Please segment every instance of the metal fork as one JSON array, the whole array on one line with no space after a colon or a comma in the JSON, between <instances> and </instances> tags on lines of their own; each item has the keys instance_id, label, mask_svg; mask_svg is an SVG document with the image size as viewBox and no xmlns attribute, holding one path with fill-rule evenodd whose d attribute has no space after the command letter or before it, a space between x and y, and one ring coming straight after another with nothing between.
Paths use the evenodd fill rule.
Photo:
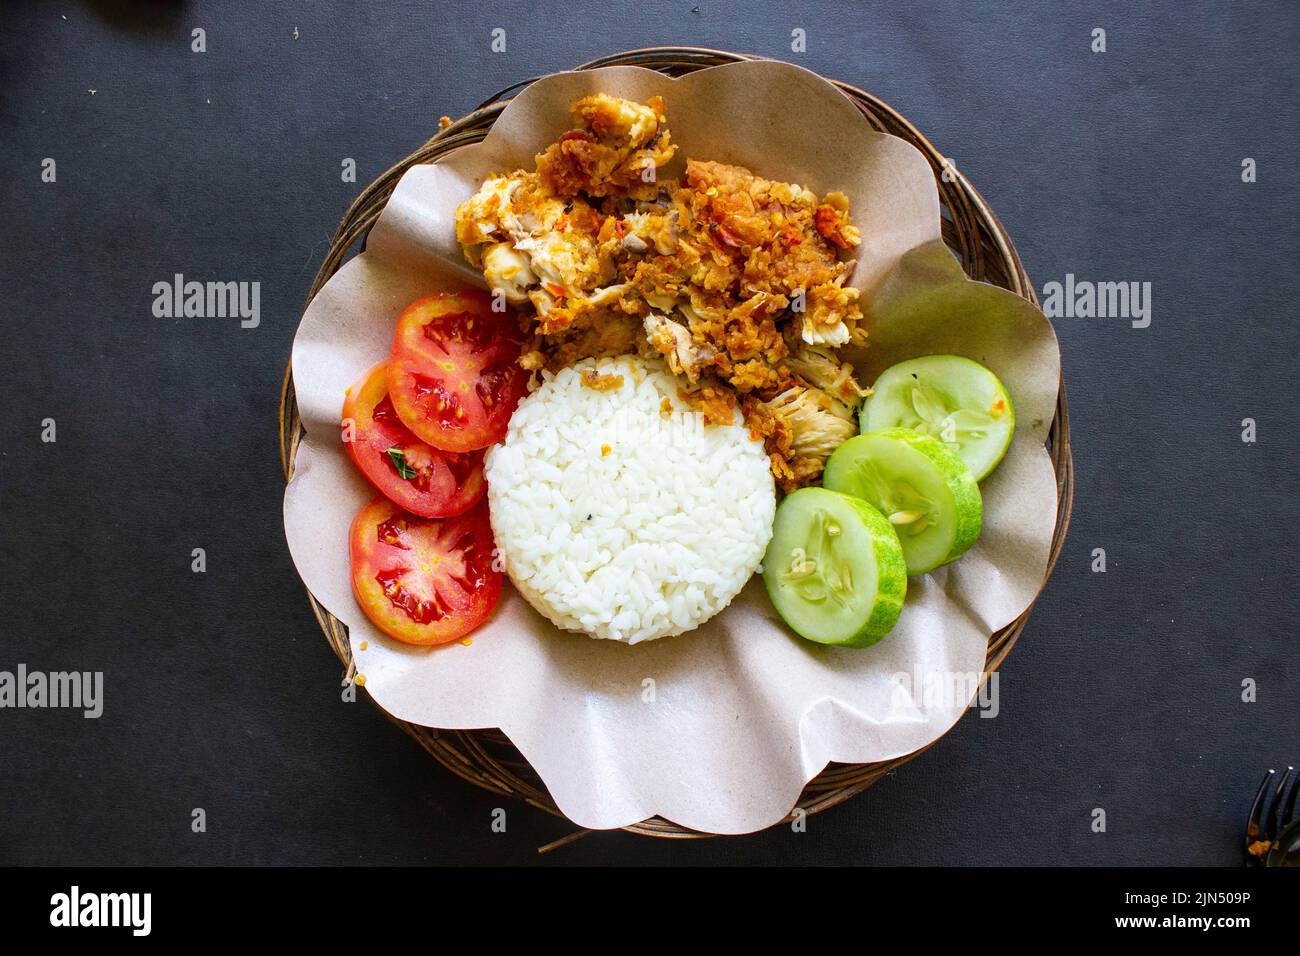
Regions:
<instances>
[{"instance_id":1,"label":"metal fork","mask_svg":"<svg viewBox=\"0 0 1300 956\"><path fill-rule=\"evenodd\" d=\"M1246 828L1244 850L1247 865L1276 867L1300 866L1300 818L1295 812L1297 797L1300 792L1300 776L1293 767L1288 767L1280 777L1273 768L1268 771L1261 783L1254 800Z\"/></svg>"}]
</instances>

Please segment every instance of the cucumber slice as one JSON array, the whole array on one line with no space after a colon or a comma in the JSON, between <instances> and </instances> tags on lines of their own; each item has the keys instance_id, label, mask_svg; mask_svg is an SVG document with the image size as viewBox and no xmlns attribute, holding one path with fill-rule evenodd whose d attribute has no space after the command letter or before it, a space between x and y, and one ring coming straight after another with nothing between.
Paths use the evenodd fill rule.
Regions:
<instances>
[{"instance_id":1,"label":"cucumber slice","mask_svg":"<svg viewBox=\"0 0 1300 956\"><path fill-rule=\"evenodd\" d=\"M907 571L899 539L892 525L865 501L821 488L809 487L793 492L782 501L776 512L773 535L763 561L763 578L772 603L785 622L800 636L816 643L848 647L866 647L882 639L897 622L906 593Z\"/></svg>"},{"instance_id":2,"label":"cucumber slice","mask_svg":"<svg viewBox=\"0 0 1300 956\"><path fill-rule=\"evenodd\" d=\"M1014 433L1014 408L1007 390L990 370L971 360L957 355L931 355L899 363L885 370L875 382L872 394L864 401L859 418L861 432L868 433L896 427L909 428L938 438L963 459L978 482L992 472L1005 454Z\"/></svg>"},{"instance_id":3,"label":"cucumber slice","mask_svg":"<svg viewBox=\"0 0 1300 956\"><path fill-rule=\"evenodd\" d=\"M920 575L957 558L977 540L982 522L982 497L973 475L960 458L936 438L906 429L897 428L856 436L841 444L828 460L823 477L823 487L864 499L888 518L897 531L909 575Z\"/></svg>"}]
</instances>

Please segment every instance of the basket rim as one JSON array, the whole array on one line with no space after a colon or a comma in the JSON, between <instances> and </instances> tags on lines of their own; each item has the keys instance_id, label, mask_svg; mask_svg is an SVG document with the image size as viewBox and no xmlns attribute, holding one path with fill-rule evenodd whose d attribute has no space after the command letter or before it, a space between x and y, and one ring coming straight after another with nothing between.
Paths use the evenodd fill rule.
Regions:
<instances>
[{"instance_id":1,"label":"basket rim","mask_svg":"<svg viewBox=\"0 0 1300 956\"><path fill-rule=\"evenodd\" d=\"M945 165L944 157L913 124L874 95L839 80L823 77L853 102L877 130L900 136L920 151L934 171L944 219L944 242L960 257L967 276L987 282L990 274L1002 280L996 283L1037 305L1037 296L1006 228L986 201L959 169ZM363 189L346 211L308 293L303 309L343 263L349 250L364 240L400 177L412 166L430 162L458 147L481 139L516 93L552 73L511 84L456 121L446 121L426 143L389 168ZM387 713L370 701L453 774L490 792L512 797L566 820L535 773L499 730L450 731L410 724ZM1060 557L1073 506L1074 474L1065 383L1062 371L1055 415L1049 429L1047 444L1057 481L1057 518L1048 563L1038 593L1016 620L991 635L981 686L1000 665L1020 637ZM809 814L828 809L858 794L884 775L924 752L952 731L951 727L923 748L890 760L864 764L829 764L804 787L796 806ZM703 47L663 46L639 48L601 56L564 73L618 65L644 66L672 76L736 62L771 58ZM278 414L280 460L286 483L292 478L295 457L303 432L293 384L291 353L281 387ZM355 672L346 627L323 606L304 584L309 604L328 643L345 666L344 681L350 681ZM717 836L687 829L658 816L621 828L640 835L690 839ZM571 834L540 849L549 850L593 831L578 828ZM958 227L961 222L974 224L972 236Z\"/></svg>"}]
</instances>

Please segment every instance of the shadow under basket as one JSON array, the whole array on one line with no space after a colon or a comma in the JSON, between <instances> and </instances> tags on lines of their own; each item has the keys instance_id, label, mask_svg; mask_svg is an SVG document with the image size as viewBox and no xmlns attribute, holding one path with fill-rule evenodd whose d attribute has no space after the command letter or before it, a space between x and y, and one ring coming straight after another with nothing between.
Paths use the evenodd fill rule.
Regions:
<instances>
[{"instance_id":1,"label":"shadow under basket","mask_svg":"<svg viewBox=\"0 0 1300 956\"><path fill-rule=\"evenodd\" d=\"M842 82L831 80L858 108L874 129L897 136L917 148L930 163L940 195L943 239L960 260L967 275L1011 291L1037 304L1034 290L1005 228L975 189L904 117L870 94ZM393 719L443 766L462 778L494 793L519 799L557 816L563 816L533 769L499 730L451 731L420 726ZM345 214L310 290L308 302L341 266L350 249L364 241L403 174L414 165L432 163L456 148L482 140L513 94L536 80L526 80L498 93L465 117L440 129L426 144L388 170L364 190ZM890 760L863 764L831 764L806 785L797 804L805 813L817 813L851 798L922 751ZM674 76L722 64L761 58L750 55L690 47L655 47L616 53L582 65L579 70L619 65L641 66ZM1059 505L1045 582L1061 553L1072 507L1074 484L1066 394L1063 381L1047 442L1056 477ZM279 412L280 455L286 480L292 476L296 452L303 432L290 369L285 374ZM330 645L351 675L354 671L346 626L329 612L309 593L309 603ZM999 666L1020 636L1033 609L1033 604L1016 620L990 637L983 680ZM631 833L668 838L696 838L710 836L656 817L623 828Z\"/></svg>"}]
</instances>

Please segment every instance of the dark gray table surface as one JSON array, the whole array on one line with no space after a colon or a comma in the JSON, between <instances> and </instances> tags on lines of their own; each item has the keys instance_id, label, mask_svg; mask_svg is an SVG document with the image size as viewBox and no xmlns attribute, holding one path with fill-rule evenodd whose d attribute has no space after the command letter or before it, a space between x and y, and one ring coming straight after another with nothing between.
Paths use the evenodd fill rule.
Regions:
<instances>
[{"instance_id":1,"label":"dark gray table surface","mask_svg":"<svg viewBox=\"0 0 1300 956\"><path fill-rule=\"evenodd\" d=\"M1152 324L1139 330L1123 319L1058 319L1079 484L1068 545L1026 632L1001 671L999 716L965 719L942 742L849 803L809 819L808 830L684 843L598 833L540 859L554 863L1237 864L1239 826L1263 770L1300 760L1297 545L1297 95L1300 4L1285 2L1111 4L646 2L585 4L116 3L70 1L6 4L0 16L0 193L5 211L0 376L8 390L0 427L0 669L103 670L106 708L98 721L64 710L0 710L0 863L529 863L570 825L454 779L366 702L340 702L340 669L310 614L283 538L275 402L303 299L337 221L364 184L426 139L443 113L458 117L504 85L615 51L654 44L711 45L783 58L873 91L904 113L974 181L1008 227L1037 287L1062 278L1152 282ZM154 318L151 286L179 272L190 278L261 282L261 326L245 330L235 320ZM190 573L192 548L206 548L207 573ZM506 806L507 833L491 832L492 808ZM356 159L358 183L340 181L343 158ZM507 52L490 52L492 28L506 29ZM206 29L207 53L191 52L193 28ZM44 418L56 419L57 443L40 441ZM806 30L807 53L791 52L793 29ZM1107 572L1091 571L1093 549L1106 549ZM1256 160L1257 182L1242 182L1242 159ZM1106 30L1107 52L1090 51L1096 27ZM195 807L206 810L207 832L190 829ZM1106 810L1106 833L1092 832L1093 809ZM57 181L42 182L43 159L56 160ZM1257 442L1242 442L1244 418L1256 421Z\"/></svg>"}]
</instances>

